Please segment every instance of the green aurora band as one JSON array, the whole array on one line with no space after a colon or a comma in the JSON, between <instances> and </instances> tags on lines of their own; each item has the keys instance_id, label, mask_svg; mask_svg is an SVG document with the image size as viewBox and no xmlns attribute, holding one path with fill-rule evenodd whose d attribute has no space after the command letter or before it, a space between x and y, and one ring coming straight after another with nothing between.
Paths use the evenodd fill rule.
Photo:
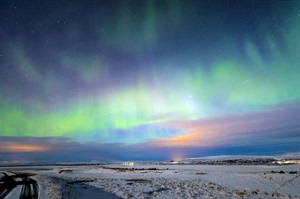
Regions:
<instances>
[{"instance_id":1,"label":"green aurora band","mask_svg":"<svg viewBox=\"0 0 300 199\"><path fill-rule=\"evenodd\" d=\"M76 74L87 84L94 85L93 92L69 96L59 89L64 80L59 79L52 73L43 73L37 70L38 66L26 52L25 44L12 42L8 45L12 53L11 58L25 79L29 77L28 81L48 91L49 96L61 95L65 96L65 101L60 100L59 105L48 110L46 103L34 96L29 101L30 106L24 107L17 94L7 101L5 88L1 87L1 98L0 109L1 115L0 136L60 137L81 138L92 133L96 133L110 142L110 130L128 130L146 125L163 126L167 123L179 118L188 121L199 120L232 113L241 114L269 109L273 105L298 101L300 97L299 36L299 14L291 11L287 18L295 23L289 23L280 29L285 31L280 32L283 46L279 46L274 40L276 33L269 32L267 27L261 27L260 33L265 39L264 46L269 56L262 55L255 43L250 38L244 38L242 46L245 53L244 58L239 58L239 44L229 37L221 37L226 56L221 57L213 61L208 69L202 61L197 59L197 52L184 56L189 60L182 63L168 59L161 60L150 63L140 62L144 68L153 68L139 71L132 81L121 86L109 79L111 63L109 59L103 56L93 58L75 55L66 51L56 52L58 60L55 64L61 65L65 69L71 70L71 74ZM144 49L151 54L157 43L161 41L161 35L166 29L163 25L163 19L168 18L174 30L184 22L181 9L180 1L170 1L166 16L154 5L154 1L145 1L144 15L137 23L133 23L132 17L127 11L130 7L125 1L121 1L118 13L105 28L110 30L115 34L102 36L103 27L95 25L99 43L131 53L136 53ZM99 79L115 85L110 91L105 92L92 83ZM76 38L80 32L75 24L67 38L72 44L72 38ZM140 143L150 136L141 133ZM153 132L153 139L162 136ZM132 138L132 143L136 142L136 138ZM188 132L179 132L183 135Z\"/></svg>"}]
</instances>

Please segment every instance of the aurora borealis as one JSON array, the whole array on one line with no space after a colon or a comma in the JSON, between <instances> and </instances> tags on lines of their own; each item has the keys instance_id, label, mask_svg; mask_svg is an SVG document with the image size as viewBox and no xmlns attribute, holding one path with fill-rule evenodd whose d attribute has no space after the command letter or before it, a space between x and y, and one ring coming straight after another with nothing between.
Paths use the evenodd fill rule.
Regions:
<instances>
[{"instance_id":1,"label":"aurora borealis","mask_svg":"<svg viewBox=\"0 0 300 199\"><path fill-rule=\"evenodd\" d=\"M234 154L271 155L300 151L300 1L217 0L207 1L179 0L165 1L145 0L141 1L133 0L107 1L94 0L80 1L39 1L5 0L0 3L0 161L58 161L155 160L194 157L209 155L230 155Z\"/></svg>"}]
</instances>

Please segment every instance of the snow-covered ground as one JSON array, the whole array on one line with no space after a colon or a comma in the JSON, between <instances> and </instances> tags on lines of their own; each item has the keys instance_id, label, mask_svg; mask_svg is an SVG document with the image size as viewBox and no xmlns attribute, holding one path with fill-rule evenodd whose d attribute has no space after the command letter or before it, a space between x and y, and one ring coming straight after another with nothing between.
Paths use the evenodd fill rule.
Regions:
<instances>
[{"instance_id":1,"label":"snow-covered ground","mask_svg":"<svg viewBox=\"0 0 300 199\"><path fill-rule=\"evenodd\" d=\"M28 172L38 174L30 177L38 181L40 198L42 199L47 198L51 199L58 198L137 198L300 198L300 165L268 166L206 165L165 165L142 164L134 166L128 167L120 165L92 166L64 166L42 167L33 169L27 168L19 172ZM18 168L11 168L15 170Z\"/></svg>"}]
</instances>

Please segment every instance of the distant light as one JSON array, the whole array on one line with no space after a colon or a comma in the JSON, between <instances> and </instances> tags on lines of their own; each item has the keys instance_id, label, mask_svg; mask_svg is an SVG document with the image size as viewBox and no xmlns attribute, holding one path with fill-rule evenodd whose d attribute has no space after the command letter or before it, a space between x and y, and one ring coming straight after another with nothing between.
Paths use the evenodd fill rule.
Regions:
<instances>
[{"instance_id":1,"label":"distant light","mask_svg":"<svg viewBox=\"0 0 300 199\"><path fill-rule=\"evenodd\" d=\"M279 164L300 164L300 160L278 160L280 161L275 161L272 163Z\"/></svg>"},{"instance_id":2,"label":"distant light","mask_svg":"<svg viewBox=\"0 0 300 199\"><path fill-rule=\"evenodd\" d=\"M124 162L123 165L126 166L134 166L134 162Z\"/></svg>"}]
</instances>

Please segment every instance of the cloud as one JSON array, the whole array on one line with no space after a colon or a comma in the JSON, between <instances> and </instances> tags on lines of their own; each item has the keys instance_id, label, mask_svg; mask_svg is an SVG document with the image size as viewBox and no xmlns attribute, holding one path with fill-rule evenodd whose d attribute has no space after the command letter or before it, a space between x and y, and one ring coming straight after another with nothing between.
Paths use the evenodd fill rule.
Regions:
<instances>
[{"instance_id":1,"label":"cloud","mask_svg":"<svg viewBox=\"0 0 300 199\"><path fill-rule=\"evenodd\" d=\"M199 120L186 120L184 119L168 122L163 125L181 130L187 133L186 135L182 135L170 138L164 138L153 140L151 144L155 146L173 147L178 146L209 147L224 145L228 145L237 146L245 144L254 144L263 140L266 144L273 141L281 142L285 139L291 142L296 139L299 139L300 119L299 103L292 104L288 104L273 106L271 110L244 114L226 115L221 117Z\"/></svg>"}]
</instances>

